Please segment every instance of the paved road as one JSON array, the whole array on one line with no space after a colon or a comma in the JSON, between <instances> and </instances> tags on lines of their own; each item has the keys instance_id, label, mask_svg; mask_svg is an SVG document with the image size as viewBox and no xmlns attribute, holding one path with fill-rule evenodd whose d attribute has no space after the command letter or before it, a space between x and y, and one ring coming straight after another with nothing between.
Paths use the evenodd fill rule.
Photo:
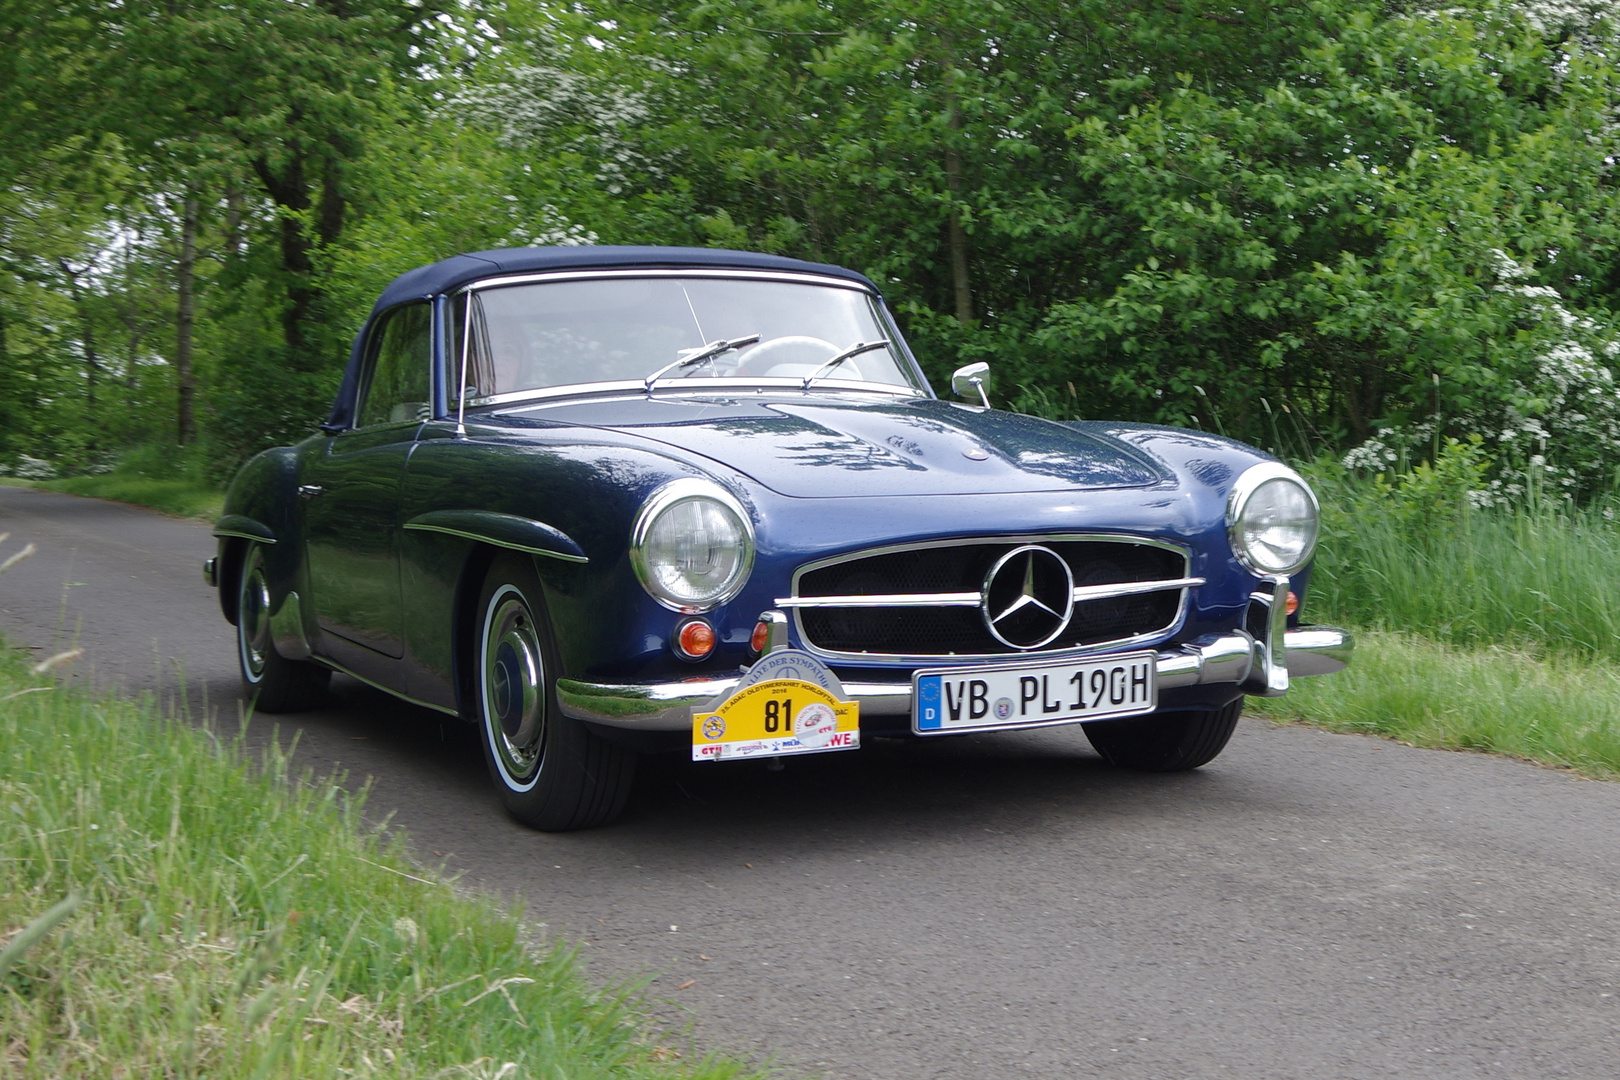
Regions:
<instances>
[{"instance_id":1,"label":"paved road","mask_svg":"<svg viewBox=\"0 0 1620 1080\"><path fill-rule=\"evenodd\" d=\"M280 722L282 736L298 728L305 763L376 777L373 812L393 812L424 860L464 873L471 884L526 899L532 916L575 943L600 978L657 972L651 991L665 1014L690 1023L698 1047L773 1053L786 1065L848 1078L1119 1077L1123 1078L1604 1077L1620 1074L1620 787L1513 762L1243 721L1232 745L1214 764L1189 776L1139 776L1106 769L1075 730L876 747L790 762L785 770L661 760L645 770L625 820L611 828L553 837L515 827L499 811L468 732L352 683L340 683L333 710ZM0 527L42 552L0 579L0 632L43 653L73 635L88 652L80 676L178 697L182 669L190 707L238 715L231 637L197 568L212 547L205 527L97 501L0 486Z\"/></svg>"}]
</instances>

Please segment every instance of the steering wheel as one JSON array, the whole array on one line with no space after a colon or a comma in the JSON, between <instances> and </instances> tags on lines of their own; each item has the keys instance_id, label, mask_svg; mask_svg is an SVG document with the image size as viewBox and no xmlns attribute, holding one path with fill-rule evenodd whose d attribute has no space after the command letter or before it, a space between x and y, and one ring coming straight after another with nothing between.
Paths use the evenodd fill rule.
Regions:
<instances>
[{"instance_id":1,"label":"steering wheel","mask_svg":"<svg viewBox=\"0 0 1620 1080\"><path fill-rule=\"evenodd\" d=\"M736 376L768 376L773 368L781 364L810 365L812 369L837 354L839 347L822 339L806 335L787 335L759 343L748 351L732 374Z\"/></svg>"}]
</instances>

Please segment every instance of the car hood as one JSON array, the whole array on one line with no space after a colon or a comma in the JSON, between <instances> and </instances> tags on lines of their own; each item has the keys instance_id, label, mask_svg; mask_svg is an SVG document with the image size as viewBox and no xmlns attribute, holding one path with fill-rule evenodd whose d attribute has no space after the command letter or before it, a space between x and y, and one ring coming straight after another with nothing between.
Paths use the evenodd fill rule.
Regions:
<instances>
[{"instance_id":1,"label":"car hood","mask_svg":"<svg viewBox=\"0 0 1620 1080\"><path fill-rule=\"evenodd\" d=\"M526 419L615 430L682 449L715 460L784 495L805 498L979 493L984 494L1153 486L1173 478L1160 463L1120 440L1032 417L927 399L875 402L863 399L724 400L681 396L575 402L522 410Z\"/></svg>"}]
</instances>

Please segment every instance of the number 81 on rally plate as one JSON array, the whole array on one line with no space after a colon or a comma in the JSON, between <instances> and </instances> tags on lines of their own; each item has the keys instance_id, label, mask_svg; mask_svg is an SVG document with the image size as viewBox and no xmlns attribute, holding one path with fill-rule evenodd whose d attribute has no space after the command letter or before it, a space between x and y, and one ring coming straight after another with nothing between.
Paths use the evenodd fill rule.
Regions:
<instances>
[{"instance_id":1,"label":"number 81 on rally plate","mask_svg":"<svg viewBox=\"0 0 1620 1080\"><path fill-rule=\"evenodd\" d=\"M998 730L1116 718L1153 712L1157 707L1156 656L1149 650L1084 660L1033 665L995 665L917 671L913 681L913 730L922 735L977 730Z\"/></svg>"}]
</instances>

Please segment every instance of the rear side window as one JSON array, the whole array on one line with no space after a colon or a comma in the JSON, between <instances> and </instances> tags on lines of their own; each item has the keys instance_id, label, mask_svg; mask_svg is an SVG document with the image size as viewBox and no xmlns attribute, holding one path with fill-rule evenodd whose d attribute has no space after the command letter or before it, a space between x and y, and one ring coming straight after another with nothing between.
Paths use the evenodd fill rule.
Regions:
<instances>
[{"instance_id":1,"label":"rear side window","mask_svg":"<svg viewBox=\"0 0 1620 1080\"><path fill-rule=\"evenodd\" d=\"M430 414L429 383L431 356L431 306L425 303L414 303L390 310L372 332L369 371L358 414L358 425L362 427L428 419Z\"/></svg>"}]
</instances>

